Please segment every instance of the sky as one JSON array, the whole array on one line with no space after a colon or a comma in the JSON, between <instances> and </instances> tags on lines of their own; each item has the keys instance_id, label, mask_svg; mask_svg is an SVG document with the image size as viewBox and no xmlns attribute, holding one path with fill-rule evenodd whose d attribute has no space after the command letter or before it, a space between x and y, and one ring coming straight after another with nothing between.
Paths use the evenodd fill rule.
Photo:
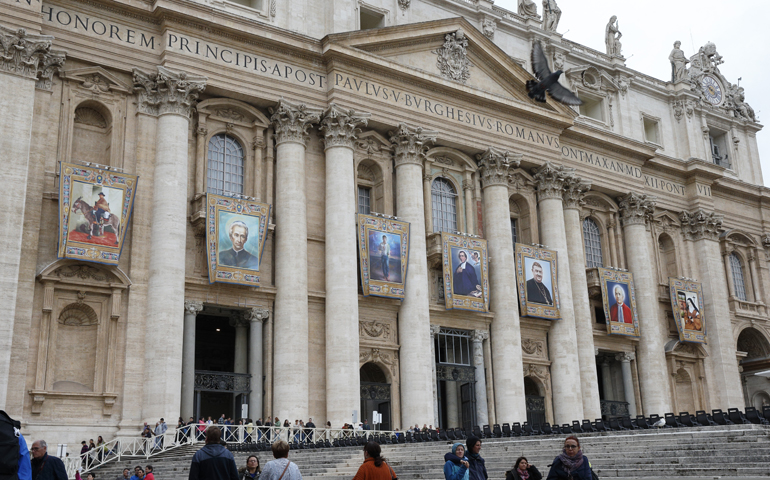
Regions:
<instances>
[{"instance_id":1,"label":"sky","mask_svg":"<svg viewBox=\"0 0 770 480\"><path fill-rule=\"evenodd\" d=\"M618 16L622 47L627 67L662 80L670 80L671 68L668 56L676 39L682 42L681 48L688 58L709 41L714 43L724 62L718 69L730 83L739 83L745 90L745 101L753 108L760 123L770 122L770 88L762 87L770 72L770 34L767 22L770 17L770 0L742 0L734 2L711 0L649 0L643 1L591 0L556 0L562 14L557 31L567 39L602 52L606 50L604 41L605 27L612 15ZM758 133L757 138L765 185L770 186L770 125ZM496 0L495 5L516 12L519 0ZM542 0L534 0L538 6L538 13L542 15Z\"/></svg>"}]
</instances>

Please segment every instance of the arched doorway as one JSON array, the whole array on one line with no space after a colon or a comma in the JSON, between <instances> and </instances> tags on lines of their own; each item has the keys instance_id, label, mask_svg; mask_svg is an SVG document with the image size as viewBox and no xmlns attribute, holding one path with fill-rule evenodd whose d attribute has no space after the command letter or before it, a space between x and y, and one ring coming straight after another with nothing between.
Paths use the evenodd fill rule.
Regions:
<instances>
[{"instance_id":1,"label":"arched doorway","mask_svg":"<svg viewBox=\"0 0 770 480\"><path fill-rule=\"evenodd\" d=\"M698 410L695 405L695 400L692 380L688 372L685 368L679 368L676 373L675 380L675 391L677 402L677 411L694 412Z\"/></svg>"},{"instance_id":2,"label":"arched doorway","mask_svg":"<svg viewBox=\"0 0 770 480\"><path fill-rule=\"evenodd\" d=\"M546 418L545 397L541 393L537 383L532 377L526 376L524 380L525 399L526 403L527 421L531 425L537 424L541 425L546 422Z\"/></svg>"},{"instance_id":3,"label":"arched doorway","mask_svg":"<svg viewBox=\"0 0 770 480\"><path fill-rule=\"evenodd\" d=\"M371 426L373 423L373 413L376 412L382 415L382 423L376 428L382 430L391 430L391 385L388 381L386 374L379 366L372 362L367 362L360 369L360 382L361 422L367 420Z\"/></svg>"},{"instance_id":4,"label":"arched doorway","mask_svg":"<svg viewBox=\"0 0 770 480\"><path fill-rule=\"evenodd\" d=\"M770 343L762 332L750 327L743 330L737 339L737 350L745 355L740 364L742 370L741 376L746 406L753 406L760 410L765 405L770 403L770 386L767 385L770 376Z\"/></svg>"}]
</instances>

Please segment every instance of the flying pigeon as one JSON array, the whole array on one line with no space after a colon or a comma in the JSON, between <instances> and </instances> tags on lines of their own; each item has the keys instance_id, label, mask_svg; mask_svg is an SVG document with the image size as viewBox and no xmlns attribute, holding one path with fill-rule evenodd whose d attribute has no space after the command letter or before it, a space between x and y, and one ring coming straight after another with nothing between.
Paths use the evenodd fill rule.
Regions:
<instances>
[{"instance_id":1,"label":"flying pigeon","mask_svg":"<svg viewBox=\"0 0 770 480\"><path fill-rule=\"evenodd\" d=\"M562 69L552 73L549 68L541 43L535 40L531 56L533 68L536 78L541 81L529 80L525 83L529 97L539 102L546 102L545 91L547 90L553 99L568 105L580 105L584 102L557 81L562 73Z\"/></svg>"}]
</instances>

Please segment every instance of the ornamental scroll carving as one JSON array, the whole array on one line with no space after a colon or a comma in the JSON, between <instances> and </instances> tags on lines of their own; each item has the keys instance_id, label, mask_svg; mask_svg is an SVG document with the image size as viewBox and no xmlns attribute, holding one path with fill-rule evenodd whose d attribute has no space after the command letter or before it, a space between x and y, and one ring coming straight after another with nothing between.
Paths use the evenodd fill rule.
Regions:
<instances>
[{"instance_id":1,"label":"ornamental scroll carving","mask_svg":"<svg viewBox=\"0 0 770 480\"><path fill-rule=\"evenodd\" d=\"M475 381L475 367L469 367L446 365L436 365L437 380L452 381L471 382Z\"/></svg>"},{"instance_id":2,"label":"ornamental scroll carving","mask_svg":"<svg viewBox=\"0 0 770 480\"><path fill-rule=\"evenodd\" d=\"M583 181L580 177L574 175L574 177L567 179L564 185L563 197L564 207L566 209L579 209L585 203L584 198L585 194L591 187L591 183Z\"/></svg>"},{"instance_id":3,"label":"ornamental scroll carving","mask_svg":"<svg viewBox=\"0 0 770 480\"><path fill-rule=\"evenodd\" d=\"M426 130L420 127L411 127L401 122L397 130L389 132L389 137L394 149L396 167L405 164L413 164L422 165L426 152L430 145L434 143L437 137L437 132Z\"/></svg>"},{"instance_id":4,"label":"ornamental scroll carving","mask_svg":"<svg viewBox=\"0 0 770 480\"><path fill-rule=\"evenodd\" d=\"M91 279L99 282L103 282L107 281L107 277L100 269L84 265L73 265L62 267L56 270L54 274L63 279L66 278L72 278L76 277L82 280L87 280Z\"/></svg>"},{"instance_id":5,"label":"ornamental scroll carving","mask_svg":"<svg viewBox=\"0 0 770 480\"><path fill-rule=\"evenodd\" d=\"M699 209L692 213L684 211L680 213L679 217L682 224L682 228L686 239L693 240L707 239L717 241L722 227L723 217L712 212L707 212L703 209Z\"/></svg>"},{"instance_id":6,"label":"ornamental scroll carving","mask_svg":"<svg viewBox=\"0 0 770 480\"><path fill-rule=\"evenodd\" d=\"M542 356L544 347L543 342L530 339L524 339L522 342L522 349L525 354L537 356Z\"/></svg>"},{"instance_id":7,"label":"ornamental scroll carving","mask_svg":"<svg viewBox=\"0 0 770 480\"><path fill-rule=\"evenodd\" d=\"M307 130L314 124L319 122L322 114L322 110L310 107L304 104L294 104L283 99L281 99L275 108L270 108L271 119L275 132L276 144L287 142L299 143L305 145L309 135Z\"/></svg>"},{"instance_id":8,"label":"ornamental scroll carving","mask_svg":"<svg viewBox=\"0 0 770 480\"><path fill-rule=\"evenodd\" d=\"M354 140L361 131L359 127L366 126L371 115L370 113L357 112L354 110L345 110L332 102L329 108L325 111L320 123L319 130L323 131L326 148L338 146L344 146L352 148Z\"/></svg>"},{"instance_id":9,"label":"ornamental scroll carving","mask_svg":"<svg viewBox=\"0 0 770 480\"><path fill-rule=\"evenodd\" d=\"M618 198L619 206L621 212L624 225L644 225L653 218L657 198L653 196L639 194L632 192L625 196Z\"/></svg>"},{"instance_id":10,"label":"ornamental scroll carving","mask_svg":"<svg viewBox=\"0 0 770 480\"><path fill-rule=\"evenodd\" d=\"M544 366L540 365L528 364L523 365L523 373L524 377L530 376L542 379L545 385L549 385L550 375L548 368Z\"/></svg>"},{"instance_id":11,"label":"ornamental scroll carving","mask_svg":"<svg viewBox=\"0 0 770 480\"><path fill-rule=\"evenodd\" d=\"M25 29L13 30L0 26L0 48L3 52L0 56L0 70L9 73L37 81L36 87L50 90L53 74L61 69L64 64L65 56L64 52L52 51L51 47L54 36L28 34Z\"/></svg>"},{"instance_id":12,"label":"ornamental scroll carving","mask_svg":"<svg viewBox=\"0 0 770 480\"><path fill-rule=\"evenodd\" d=\"M556 198L561 200L564 190L565 184L569 181L575 178L575 169L566 167L562 165L555 165L548 161L540 167L535 169L533 177L537 184L538 196L539 200Z\"/></svg>"},{"instance_id":13,"label":"ornamental scroll carving","mask_svg":"<svg viewBox=\"0 0 770 480\"><path fill-rule=\"evenodd\" d=\"M446 35L444 45L434 52L438 57L437 62L438 69L443 77L465 84L470 76L470 70L471 64L467 57L467 50L468 42L462 29L458 29L457 31Z\"/></svg>"},{"instance_id":14,"label":"ornamental scroll carving","mask_svg":"<svg viewBox=\"0 0 770 480\"><path fill-rule=\"evenodd\" d=\"M376 321L359 321L359 335L362 337L379 338L388 339L391 334L391 325L387 323Z\"/></svg>"},{"instance_id":15,"label":"ornamental scroll carving","mask_svg":"<svg viewBox=\"0 0 770 480\"><path fill-rule=\"evenodd\" d=\"M399 377L398 353L394 351L384 351L378 348L366 349L362 348L359 353L359 364L362 365L369 362L377 363L386 367L390 372L392 381L395 383Z\"/></svg>"},{"instance_id":16,"label":"ornamental scroll carving","mask_svg":"<svg viewBox=\"0 0 770 480\"><path fill-rule=\"evenodd\" d=\"M157 73L149 73L133 68L133 80L135 89L138 94L139 111L152 115L159 115L167 113L173 113L190 118L200 92L205 89L207 81L206 77L175 71L159 65Z\"/></svg>"},{"instance_id":17,"label":"ornamental scroll carving","mask_svg":"<svg viewBox=\"0 0 770 480\"><path fill-rule=\"evenodd\" d=\"M506 151L501 151L490 146L485 153L476 156L480 169L482 186L486 187L498 185L507 187L511 174L511 169L519 167L523 154L511 154Z\"/></svg>"}]
</instances>

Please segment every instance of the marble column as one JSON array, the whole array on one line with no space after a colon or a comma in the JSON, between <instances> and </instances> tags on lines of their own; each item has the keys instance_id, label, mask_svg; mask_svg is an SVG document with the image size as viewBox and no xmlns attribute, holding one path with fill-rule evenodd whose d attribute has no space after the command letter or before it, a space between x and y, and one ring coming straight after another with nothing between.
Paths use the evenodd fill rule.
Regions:
<instances>
[{"instance_id":1,"label":"marble column","mask_svg":"<svg viewBox=\"0 0 770 480\"><path fill-rule=\"evenodd\" d=\"M736 359L736 340L733 334L728 300L726 279L730 272L724 272L720 255L719 235L722 230L723 216L699 209L693 213L683 212L679 215L686 241L692 241L697 260L697 271L702 284L705 314L705 324L710 355L705 360L710 364L716 384L709 387L712 408L743 408L745 404L742 392L739 368Z\"/></svg>"},{"instance_id":2,"label":"marble column","mask_svg":"<svg viewBox=\"0 0 770 480\"><path fill-rule=\"evenodd\" d=\"M472 343L472 358L475 369L475 385L476 407L476 421L478 425L489 425L489 417L487 401L486 386L485 369L483 349L483 341L489 339L489 332L482 330L474 330L471 337Z\"/></svg>"},{"instance_id":3,"label":"marble column","mask_svg":"<svg viewBox=\"0 0 770 480\"><path fill-rule=\"evenodd\" d=\"M304 346L308 341L308 273L305 162L306 143L309 137L308 128L319 121L322 111L302 104L296 105L281 98L271 117L275 132L276 145L275 238L275 282L276 292L274 310L274 365L277 370L273 378L273 415L282 418L305 418L308 414L308 387L309 365L308 350Z\"/></svg>"},{"instance_id":4,"label":"marble column","mask_svg":"<svg viewBox=\"0 0 770 480\"><path fill-rule=\"evenodd\" d=\"M522 155L513 155L490 147L487 151L477 157L483 193L484 207L484 229L488 244L489 255L492 259L489 266L490 309L495 315L491 325L490 336L495 394L494 392L496 418L503 422L523 422L526 418L526 406L524 388L520 325L512 235L510 227L510 214L508 184L511 169L519 166Z\"/></svg>"},{"instance_id":5,"label":"marble column","mask_svg":"<svg viewBox=\"0 0 770 480\"><path fill-rule=\"evenodd\" d=\"M434 420L433 425L437 426L439 425L438 402L438 396L437 373L436 369L435 336L440 332L440 325L430 325L431 358L432 381L433 397L433 402Z\"/></svg>"},{"instance_id":6,"label":"marble column","mask_svg":"<svg viewBox=\"0 0 770 480\"><path fill-rule=\"evenodd\" d=\"M735 289L731 266L730 261L730 257L733 252L731 249L726 249L722 254L724 265L724 269L726 273L728 292L728 299L735 299Z\"/></svg>"},{"instance_id":7,"label":"marble column","mask_svg":"<svg viewBox=\"0 0 770 480\"><path fill-rule=\"evenodd\" d=\"M754 296L754 302L761 303L763 302L760 288L759 284L759 280L757 268L756 254L754 252L750 252L748 259L749 269L751 276L752 289Z\"/></svg>"},{"instance_id":8,"label":"marble column","mask_svg":"<svg viewBox=\"0 0 770 480\"><path fill-rule=\"evenodd\" d=\"M432 175L426 172L423 176L423 194L424 198L423 200L424 208L425 228L426 234L430 234L433 232L432 221Z\"/></svg>"},{"instance_id":9,"label":"marble column","mask_svg":"<svg viewBox=\"0 0 770 480\"><path fill-rule=\"evenodd\" d=\"M351 418L352 412L360 409L359 340L356 215L357 209L356 174L353 153L353 142L360 131L359 127L367 125L370 114L343 109L332 103L324 113L319 129L324 134L326 163L325 220L326 329L325 351L326 355L326 419L334 425L341 425Z\"/></svg>"},{"instance_id":10,"label":"marble column","mask_svg":"<svg viewBox=\"0 0 770 480\"><path fill-rule=\"evenodd\" d=\"M250 323L249 330L248 353L248 372L250 375L250 380L249 409L248 416L254 420L263 416L263 322L269 318L269 310L257 307L250 309L243 313L243 318Z\"/></svg>"},{"instance_id":11,"label":"marble column","mask_svg":"<svg viewBox=\"0 0 770 480\"><path fill-rule=\"evenodd\" d=\"M614 400L613 383L611 371L609 358L603 357L601 364L601 369L603 385L603 391L605 400Z\"/></svg>"},{"instance_id":12,"label":"marble column","mask_svg":"<svg viewBox=\"0 0 770 480\"><path fill-rule=\"evenodd\" d=\"M554 421L562 424L585 418L583 414L583 404L581 384L581 376L575 374L575 368L580 366L577 343L575 313L573 304L572 281L562 196L566 184L575 180L574 170L547 162L535 171L534 178L537 183L540 233L540 241L550 249L557 252L558 270L557 280L561 318L551 323L548 339L553 398Z\"/></svg>"},{"instance_id":13,"label":"marble column","mask_svg":"<svg viewBox=\"0 0 770 480\"><path fill-rule=\"evenodd\" d=\"M476 232L474 218L475 203L473 200L473 189L474 187L470 172L466 172L465 179L462 184L465 202L465 225L466 233L473 235Z\"/></svg>"},{"instance_id":14,"label":"marble column","mask_svg":"<svg viewBox=\"0 0 770 480\"><path fill-rule=\"evenodd\" d=\"M20 219L25 219L30 149L34 113L36 80L48 66L52 67L48 79L64 64L65 54L52 51L51 47L54 37L29 34L24 29L12 30L0 27L0 39L6 48L7 56L0 55L0 129L0 149L3 153L3 193L0 197L0 275L0 302L3 306L3 313L0 319L0 410L5 409L9 385L12 343L13 339L17 297L19 292L19 273L22 254L22 237L24 229L20 227Z\"/></svg>"},{"instance_id":15,"label":"marble column","mask_svg":"<svg viewBox=\"0 0 770 480\"><path fill-rule=\"evenodd\" d=\"M670 411L671 405L670 383L668 379L664 345L667 338L666 326L659 316L659 304L655 277L646 224L652 217L656 201L655 197L631 193L618 199L622 218L628 268L634 277L636 304L641 338L638 347L640 386L643 414L647 416L654 414L662 415Z\"/></svg>"},{"instance_id":16,"label":"marble column","mask_svg":"<svg viewBox=\"0 0 770 480\"><path fill-rule=\"evenodd\" d=\"M194 416L194 399L195 367L196 316L203 310L203 303L198 301L185 301L184 306L184 325L182 359L182 378L181 401L181 417L186 420Z\"/></svg>"},{"instance_id":17,"label":"marble column","mask_svg":"<svg viewBox=\"0 0 770 480\"><path fill-rule=\"evenodd\" d=\"M615 359L621 363L622 378L625 401L628 403L628 409L630 417L635 418L637 414L636 409L636 402L634 390L632 374L630 362L635 359L634 353L626 352L616 354Z\"/></svg>"},{"instance_id":18,"label":"marble column","mask_svg":"<svg viewBox=\"0 0 770 480\"><path fill-rule=\"evenodd\" d=\"M247 373L248 363L249 333L249 321L243 317L243 312L237 312L231 317L229 324L235 328L234 364L234 373Z\"/></svg>"},{"instance_id":19,"label":"marble column","mask_svg":"<svg viewBox=\"0 0 770 480\"><path fill-rule=\"evenodd\" d=\"M426 150L435 140L437 133L401 123L396 131L390 133L390 140L394 147L396 174L398 217L410 223L411 240L404 300L401 304L398 317L400 336L401 398L402 412L401 425L421 424L428 423L433 416L433 401L426 393L431 391L431 371L426 367L434 360L430 356L430 329L428 269L427 264L424 199L422 192L423 164Z\"/></svg>"},{"instance_id":20,"label":"marble column","mask_svg":"<svg viewBox=\"0 0 770 480\"><path fill-rule=\"evenodd\" d=\"M155 140L156 151L152 190L153 195L152 220L154 227L151 231L149 249L150 253L147 301L147 310L152 316L145 329L145 369L143 417L149 422L161 417L177 418L180 406L182 362L182 342L170 340L184 337L184 318L180 313L184 306L185 280L185 257L187 250L179 244L187 230L189 123L198 94L206 88L206 78L157 66L157 73L146 73L137 69L133 69L133 78L138 97L138 110L158 117Z\"/></svg>"},{"instance_id":21,"label":"marble column","mask_svg":"<svg viewBox=\"0 0 770 480\"><path fill-rule=\"evenodd\" d=\"M565 230L567 238L567 242L576 330L577 346L580 372L583 412L583 418L594 419L601 417L601 411L596 364L593 331L593 323L588 293L586 274L586 266L582 233L582 223L580 217L580 210L585 192L590 189L590 183L584 182L577 176L565 183L565 188L563 194Z\"/></svg>"},{"instance_id":22,"label":"marble column","mask_svg":"<svg viewBox=\"0 0 770 480\"><path fill-rule=\"evenodd\" d=\"M446 381L445 384L446 399L445 403L446 407L447 421L448 428L452 428L461 427L460 418L460 414L458 396L459 395L458 382L452 381Z\"/></svg>"}]
</instances>

